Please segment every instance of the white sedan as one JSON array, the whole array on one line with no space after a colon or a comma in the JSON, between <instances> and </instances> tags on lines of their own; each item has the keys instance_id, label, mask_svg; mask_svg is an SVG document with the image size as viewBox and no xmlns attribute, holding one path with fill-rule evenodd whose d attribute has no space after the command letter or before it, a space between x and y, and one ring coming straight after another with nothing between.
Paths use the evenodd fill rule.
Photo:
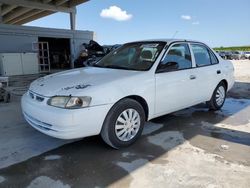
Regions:
<instances>
[{"instance_id":1,"label":"white sedan","mask_svg":"<svg viewBox=\"0 0 250 188\"><path fill-rule=\"evenodd\" d=\"M204 102L207 102L209 108L213 110L218 110L223 106L227 91L233 86L234 80L233 74L234 70L233 65L228 61L224 60L205 44L200 42L181 40L152 40L127 43L113 51L98 62L92 67L76 69L58 73L46 76L35 81L31 84L29 90L22 98L22 109L25 118L30 125L44 134L63 139L72 139L101 134L104 141L111 146L115 148L125 147L135 142L141 136L145 121Z\"/></svg>"}]
</instances>

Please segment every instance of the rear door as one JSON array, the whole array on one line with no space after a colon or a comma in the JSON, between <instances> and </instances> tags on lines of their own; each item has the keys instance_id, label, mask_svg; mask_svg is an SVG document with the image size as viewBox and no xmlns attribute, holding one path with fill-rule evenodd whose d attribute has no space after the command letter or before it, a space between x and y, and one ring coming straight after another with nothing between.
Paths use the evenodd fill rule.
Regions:
<instances>
[{"instance_id":1,"label":"rear door","mask_svg":"<svg viewBox=\"0 0 250 188\"><path fill-rule=\"evenodd\" d=\"M195 77L195 83L197 87L197 92L195 98L197 99L197 103L202 102L209 101L215 88L220 81L221 79L222 70L220 68L219 62L217 58L213 52L206 46L200 43L191 43L190 46L193 58L196 68L192 69L192 73Z\"/></svg>"}]
</instances>

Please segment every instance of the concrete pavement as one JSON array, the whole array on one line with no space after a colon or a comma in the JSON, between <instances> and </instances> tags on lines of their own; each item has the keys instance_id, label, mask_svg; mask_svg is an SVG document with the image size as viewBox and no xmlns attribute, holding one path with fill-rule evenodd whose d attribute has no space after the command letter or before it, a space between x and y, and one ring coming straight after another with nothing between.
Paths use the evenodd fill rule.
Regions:
<instances>
[{"instance_id":1,"label":"concrete pavement","mask_svg":"<svg viewBox=\"0 0 250 188\"><path fill-rule=\"evenodd\" d=\"M204 104L200 105L161 117L147 123L141 139L131 147L119 150L113 150L104 143L99 136L87 138L70 143L48 137L32 129L23 119L21 114L18 100L6 106L0 105L1 127L0 148L0 187L98 187L196 187L250 187L250 82L244 74L244 80L238 79L234 88L229 94L225 104L221 111L215 112L209 111Z\"/></svg>"}]
</instances>

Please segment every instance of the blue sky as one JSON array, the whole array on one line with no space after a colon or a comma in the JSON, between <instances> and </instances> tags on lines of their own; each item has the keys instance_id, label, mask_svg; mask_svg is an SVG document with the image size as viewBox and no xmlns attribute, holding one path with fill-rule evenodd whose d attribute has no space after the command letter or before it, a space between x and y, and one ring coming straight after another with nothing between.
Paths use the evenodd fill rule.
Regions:
<instances>
[{"instance_id":1,"label":"blue sky","mask_svg":"<svg viewBox=\"0 0 250 188\"><path fill-rule=\"evenodd\" d=\"M181 38L199 40L205 42L213 47L222 46L250 45L250 0L238 0L236 1L222 0L146 0L92 0L77 7L77 21L76 28L79 30L90 30L95 32L97 41L102 44L115 44L144 39L165 38L172 38L176 32L176 38ZM32 22L25 25L59 28L69 28L69 15L64 13L57 13L52 15Z\"/></svg>"}]
</instances>

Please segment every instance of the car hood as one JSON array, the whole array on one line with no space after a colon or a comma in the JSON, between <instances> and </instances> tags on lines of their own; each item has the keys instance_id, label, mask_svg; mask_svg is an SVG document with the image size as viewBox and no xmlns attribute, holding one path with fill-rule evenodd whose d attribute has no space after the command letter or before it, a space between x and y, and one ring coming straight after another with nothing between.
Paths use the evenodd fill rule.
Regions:
<instances>
[{"instance_id":1,"label":"car hood","mask_svg":"<svg viewBox=\"0 0 250 188\"><path fill-rule=\"evenodd\" d=\"M72 95L76 94L81 91L94 87L113 82L114 81L138 74L139 71L135 71L115 69L102 68L90 67L86 67L88 68L83 68L66 71L54 74L49 75L38 79L31 83L30 88L31 91L36 93L40 95L49 97L57 95Z\"/></svg>"}]
</instances>

